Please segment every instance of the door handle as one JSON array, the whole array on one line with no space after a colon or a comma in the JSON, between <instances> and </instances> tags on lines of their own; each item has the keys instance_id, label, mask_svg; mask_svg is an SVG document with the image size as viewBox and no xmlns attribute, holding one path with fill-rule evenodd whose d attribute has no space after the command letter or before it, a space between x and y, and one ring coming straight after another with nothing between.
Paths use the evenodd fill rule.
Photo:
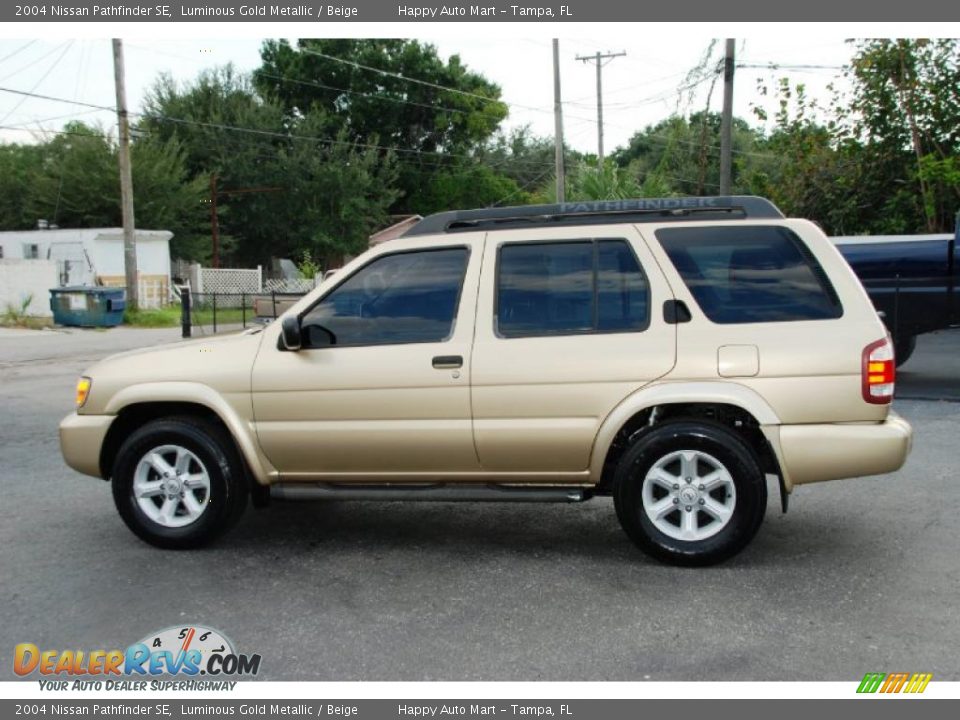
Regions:
<instances>
[{"instance_id":1,"label":"door handle","mask_svg":"<svg viewBox=\"0 0 960 720\"><path fill-rule=\"evenodd\" d=\"M458 355L452 355L450 356L435 356L432 360L432 366L436 369L455 369L463 367L463 357Z\"/></svg>"}]
</instances>

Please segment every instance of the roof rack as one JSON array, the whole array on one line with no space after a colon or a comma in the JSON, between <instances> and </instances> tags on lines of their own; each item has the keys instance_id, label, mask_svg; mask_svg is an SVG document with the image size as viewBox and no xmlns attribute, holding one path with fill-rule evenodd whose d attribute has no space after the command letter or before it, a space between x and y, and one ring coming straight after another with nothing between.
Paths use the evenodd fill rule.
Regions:
<instances>
[{"instance_id":1,"label":"roof rack","mask_svg":"<svg viewBox=\"0 0 960 720\"><path fill-rule=\"evenodd\" d=\"M766 199L754 196L647 198L604 201L569 202L556 204L501 207L443 212L428 216L404 233L404 238L419 235L505 229L624 223L663 222L690 220L781 219L785 216L773 203Z\"/></svg>"}]
</instances>

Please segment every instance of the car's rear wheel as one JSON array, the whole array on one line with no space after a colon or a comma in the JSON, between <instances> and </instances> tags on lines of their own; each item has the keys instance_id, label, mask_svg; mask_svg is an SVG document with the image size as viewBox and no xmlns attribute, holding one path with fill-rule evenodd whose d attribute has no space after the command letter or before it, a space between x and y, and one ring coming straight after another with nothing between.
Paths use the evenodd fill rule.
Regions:
<instances>
[{"instance_id":1,"label":"car's rear wheel","mask_svg":"<svg viewBox=\"0 0 960 720\"><path fill-rule=\"evenodd\" d=\"M626 533L643 551L660 560L677 565L700 566L721 562L736 554L753 538L763 520L767 498L765 477L753 452L738 435L718 424L700 421L674 421L654 428L638 437L623 455L616 469L614 497L618 517Z\"/></svg>"},{"instance_id":2,"label":"car's rear wheel","mask_svg":"<svg viewBox=\"0 0 960 720\"><path fill-rule=\"evenodd\" d=\"M216 425L188 417L175 417L152 421L132 433L121 446L115 462L112 483L115 504L124 522L139 538L159 547L175 549L193 548L206 544L233 525L245 509L248 494L241 462L230 438Z\"/></svg>"}]
</instances>

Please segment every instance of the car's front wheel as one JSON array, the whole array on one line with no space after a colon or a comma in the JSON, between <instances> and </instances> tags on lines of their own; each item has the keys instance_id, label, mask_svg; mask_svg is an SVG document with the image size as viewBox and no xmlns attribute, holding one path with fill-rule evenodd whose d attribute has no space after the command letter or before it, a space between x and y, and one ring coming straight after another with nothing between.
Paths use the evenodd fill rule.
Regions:
<instances>
[{"instance_id":1,"label":"car's front wheel","mask_svg":"<svg viewBox=\"0 0 960 720\"><path fill-rule=\"evenodd\" d=\"M614 497L618 517L625 531L637 546L653 557L677 565L700 566L718 563L736 554L753 538L763 520L767 498L765 477L753 452L738 435L718 424L698 421L675 421L656 427L637 438L618 463L615 480Z\"/></svg>"},{"instance_id":2,"label":"car's front wheel","mask_svg":"<svg viewBox=\"0 0 960 720\"><path fill-rule=\"evenodd\" d=\"M131 434L121 446L115 462L112 483L115 504L124 522L139 538L159 547L174 549L194 548L206 544L233 525L245 509L248 493L241 463L231 439L221 429L210 423L188 417L172 417L149 422Z\"/></svg>"}]
</instances>

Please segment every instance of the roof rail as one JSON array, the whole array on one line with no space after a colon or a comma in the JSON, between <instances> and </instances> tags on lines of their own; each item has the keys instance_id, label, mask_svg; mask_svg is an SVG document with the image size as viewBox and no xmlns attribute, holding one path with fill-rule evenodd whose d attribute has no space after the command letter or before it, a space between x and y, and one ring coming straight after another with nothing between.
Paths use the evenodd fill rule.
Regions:
<instances>
[{"instance_id":1,"label":"roof rail","mask_svg":"<svg viewBox=\"0 0 960 720\"><path fill-rule=\"evenodd\" d=\"M703 197L646 198L602 201L567 202L558 204L499 207L443 212L427 216L405 233L404 238L419 235L487 230L623 223L664 222L698 219L710 220L741 219L781 219L785 216L770 200L754 196L718 196Z\"/></svg>"}]
</instances>

